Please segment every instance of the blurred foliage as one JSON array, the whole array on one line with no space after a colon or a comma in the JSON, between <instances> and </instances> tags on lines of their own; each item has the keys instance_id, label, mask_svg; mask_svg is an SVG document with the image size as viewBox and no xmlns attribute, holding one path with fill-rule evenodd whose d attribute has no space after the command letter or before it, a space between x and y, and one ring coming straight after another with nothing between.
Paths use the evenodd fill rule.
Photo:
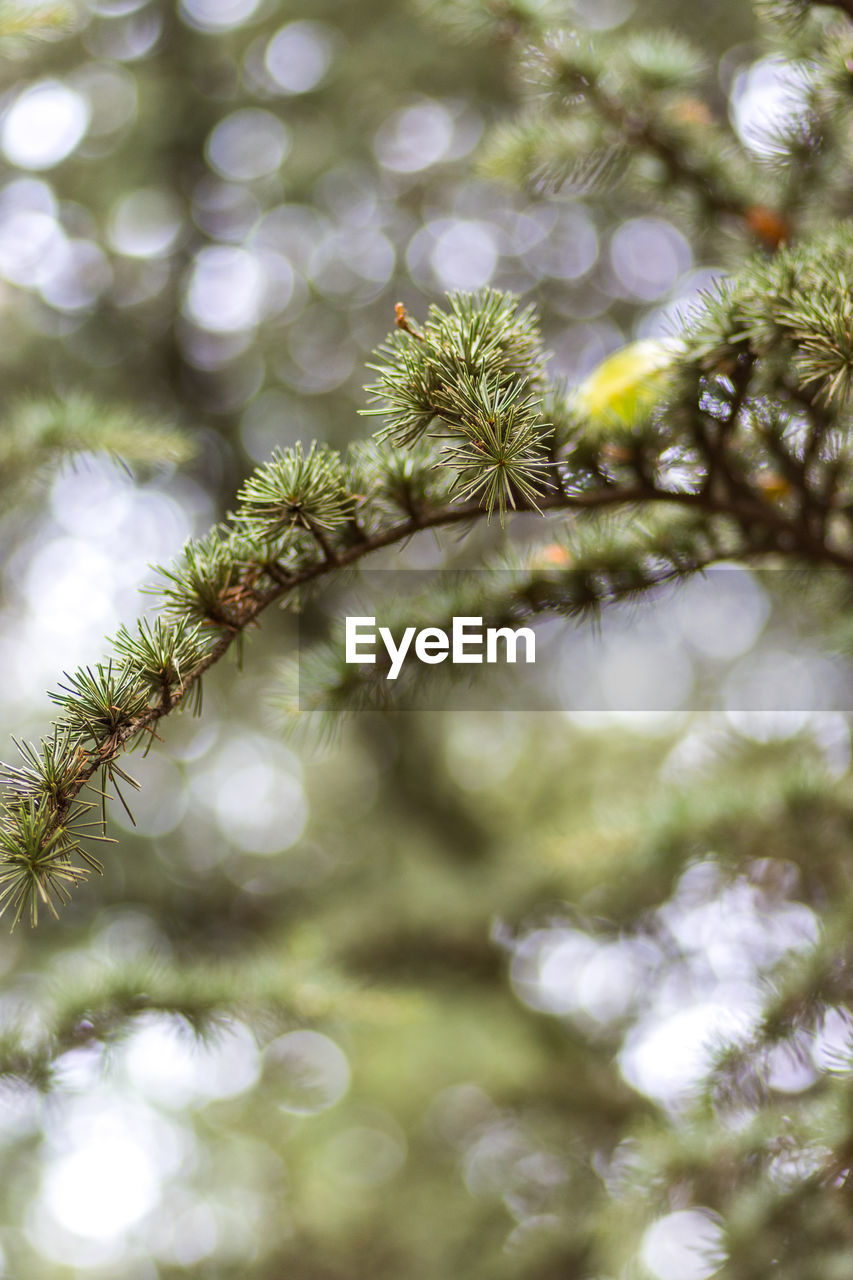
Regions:
<instances>
[{"instance_id":1,"label":"blurred foliage","mask_svg":"<svg viewBox=\"0 0 853 1280\"><path fill-rule=\"evenodd\" d=\"M270 672L295 635L287 614L246 633L239 678L227 658L206 675L204 716L176 718L127 764L142 789L111 830L121 842L57 921L3 939L0 1240L8 1276L420 1278L843 1277L850 1274L851 1033L849 855L853 817L847 721L838 714L636 717L369 711L349 719L336 740L295 753L270 712ZM802 534L782 557L844 537L808 495L844 492L837 458L849 369L839 262L850 256L845 233L815 241L845 211L849 185L850 28L840 7L783 6L761 6L768 45L745 6L502 3L253 5L250 0L187 0L180 5L101 2L75 14L69 30L7 45L0 145L8 165L0 192L0 343L5 395L0 444L5 572L0 599L3 713L18 738L42 733L49 709L40 687L67 666L60 709L92 746L120 734L128 708L177 687L211 650L210 617L251 557L216 526L166 585L182 628L134 627L138 581L225 514L237 489L268 537L345 529L353 477L373 476L376 523L427 499L437 478L427 445L360 443L344 479L310 437L342 448L363 436L365 361L392 326L397 299L418 318L449 289L509 288L539 307L552 378L577 385L626 341L660 342L701 290L753 257L748 280L721 293L692 355L692 378L717 377L703 408L723 425L744 407L736 372L750 362L755 411L743 425L741 485L763 484L767 511ZM460 565L497 553L521 575L597 555L596 591L647 586L625 568L754 549L756 525L640 524L627 515L632 543L605 521L544 540L527 515L504 533L494 524L389 553L385 565ZM547 416L585 486L622 480L663 437L654 413L637 442L581 438L572 408L558 395ZM849 589L817 571L792 597L840 650L849 649ZM757 412L790 374L788 406L816 378L829 394L808 404L824 452L805 458L786 418ZM755 134L760 88L807 95L782 137ZM7 782L60 795L68 780L45 755L11 768ZM96 654L117 624L143 682L128 689ZM103 448L146 465L135 479L100 456ZM591 603L565 594L547 603L571 616ZM46 470L58 450L75 454L77 469ZM305 508L306 467L324 502ZM603 84L605 116L580 89ZM302 513L282 522L280 486ZM625 89L631 119L610 110ZM578 38L547 34L567 19ZM799 235L806 248L770 256Z\"/></svg>"},{"instance_id":2,"label":"blurred foliage","mask_svg":"<svg viewBox=\"0 0 853 1280\"><path fill-rule=\"evenodd\" d=\"M111 407L79 393L71 393L61 400L21 399L8 405L4 421L4 433L0 443L0 490L3 503L20 502L27 494L29 483L43 473L50 474L51 465L83 453L106 451L122 461L157 465L186 462L193 455L193 447L186 436L165 426L159 417L146 420L133 410Z\"/></svg>"}]
</instances>

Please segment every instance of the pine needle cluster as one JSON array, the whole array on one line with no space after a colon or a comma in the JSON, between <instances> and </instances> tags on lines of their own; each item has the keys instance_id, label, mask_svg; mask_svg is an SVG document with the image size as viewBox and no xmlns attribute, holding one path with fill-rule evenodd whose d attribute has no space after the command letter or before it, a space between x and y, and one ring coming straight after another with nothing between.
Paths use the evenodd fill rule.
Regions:
<instances>
[{"instance_id":1,"label":"pine needle cluster","mask_svg":"<svg viewBox=\"0 0 853 1280\"><path fill-rule=\"evenodd\" d=\"M451 492L482 500L490 516L496 508L502 520L508 508L533 505L548 486L547 425L542 418L543 363L539 334L532 308L521 309L511 296L488 292L451 297L448 312L432 307L422 332L412 326L401 308L395 334L377 352L379 359L370 366L378 377L368 391L376 405L365 412L385 418L387 424L379 436L404 449L427 436L445 441L439 460L455 474Z\"/></svg>"}]
</instances>

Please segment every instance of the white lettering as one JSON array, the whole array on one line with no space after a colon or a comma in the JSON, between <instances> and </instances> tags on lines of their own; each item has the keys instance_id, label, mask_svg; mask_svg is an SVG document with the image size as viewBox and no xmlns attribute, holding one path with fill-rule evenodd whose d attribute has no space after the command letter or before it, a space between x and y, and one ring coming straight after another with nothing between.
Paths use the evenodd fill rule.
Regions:
<instances>
[{"instance_id":1,"label":"white lettering","mask_svg":"<svg viewBox=\"0 0 853 1280\"><path fill-rule=\"evenodd\" d=\"M452 663L457 664L478 664L483 662L482 654L471 654L466 652L466 647L474 644L482 646L482 617L454 617L453 626ZM480 628L480 634L469 634L468 627L475 627Z\"/></svg>"},{"instance_id":2,"label":"white lettering","mask_svg":"<svg viewBox=\"0 0 853 1280\"><path fill-rule=\"evenodd\" d=\"M390 661L387 679L394 680L398 678L408 655L412 650L420 662L430 665L442 663L450 656L452 664L495 664L500 660L513 665L519 661L519 644L524 645L524 661L528 664L535 663L536 633L530 628L486 628L484 633L482 618L465 616L453 618L452 638L441 628L431 626L417 631L413 625L405 628L398 645L389 627L378 627L378 633ZM347 617L345 621L345 659L348 664L373 663L377 661L374 649L377 640L376 617ZM485 660L481 652L472 652L476 647L482 651L485 638Z\"/></svg>"},{"instance_id":3,"label":"white lettering","mask_svg":"<svg viewBox=\"0 0 853 1280\"><path fill-rule=\"evenodd\" d=\"M365 663L375 663L376 659L373 653L360 653L358 647L360 643L375 642L375 632L363 635L359 634L360 628L375 625L375 617L347 617L345 624L345 660L348 664Z\"/></svg>"},{"instance_id":4,"label":"white lettering","mask_svg":"<svg viewBox=\"0 0 853 1280\"><path fill-rule=\"evenodd\" d=\"M497 652L498 638L505 640L505 659L507 663L515 664L517 659L518 640L523 639L525 648L525 660L528 664L535 663L535 633L531 628L523 627L516 630L506 627L504 628L488 628L486 636L486 662L494 664L498 661Z\"/></svg>"},{"instance_id":5,"label":"white lettering","mask_svg":"<svg viewBox=\"0 0 853 1280\"><path fill-rule=\"evenodd\" d=\"M447 657L450 647L450 643L447 633L438 628L426 628L418 633L415 644L415 652L418 659L422 662L428 664L435 664L443 662Z\"/></svg>"},{"instance_id":6,"label":"white lettering","mask_svg":"<svg viewBox=\"0 0 853 1280\"><path fill-rule=\"evenodd\" d=\"M414 626L405 629L399 646L396 646L393 636L389 628L379 627L379 634L391 659L391 665L388 676L389 680L394 680L398 677L416 629Z\"/></svg>"}]
</instances>

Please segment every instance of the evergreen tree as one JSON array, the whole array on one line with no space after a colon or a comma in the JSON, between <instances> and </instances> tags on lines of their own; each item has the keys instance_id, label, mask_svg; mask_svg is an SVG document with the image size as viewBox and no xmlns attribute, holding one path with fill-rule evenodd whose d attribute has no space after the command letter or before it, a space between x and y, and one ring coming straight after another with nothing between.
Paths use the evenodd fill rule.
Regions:
<instances>
[{"instance_id":1,"label":"evergreen tree","mask_svg":"<svg viewBox=\"0 0 853 1280\"><path fill-rule=\"evenodd\" d=\"M849 187L853 33L846 5L761 5L734 62L728 33L715 32L714 56L692 46L683 12L648 30L644 13L596 32L564 4L428 4L417 34L378 9L375 30L400 50L420 41L415 72L447 53L443 84L471 63L480 103L501 101L500 74L520 77L511 118L493 127L481 150L482 173L529 190L523 215L507 192L505 226L534 241L554 206L590 244L611 235L614 249L575 270L554 254L540 289L461 288L430 304L403 282L392 333L376 344L361 408L377 431L281 446L238 484L225 516L161 571L155 611L55 685L56 722L5 767L0 883L11 923L58 917L9 944L9 1020L0 1065L14 1097L57 1096L41 1142L35 1121L10 1122L6 1228L9 1274L298 1276L763 1277L845 1277L853 1264L848 1205L853 1044L846 942L852 908L845 877L853 799L838 715L800 716L800 732L779 737L744 719L682 718L656 739L573 728L554 713L412 716L386 707L383 667L348 668L338 644L302 654L301 697L340 734L304 764L255 725L256 676L273 605L289 608L280 635L320 582L344 580L357 565L417 564L413 549L448 528L441 565L501 572L454 575L452 590L417 603L425 622L473 613L497 624L604 617L625 598L659 611L666 588L718 563L795 568L798 606L843 654L853 550L850 427ZM213 437L230 437L228 414L269 391L243 375L266 344L319 320L304 309L219 329L203 299L218 271L254 271L237 233L210 232L204 218L245 196L238 149L256 136L282 151L275 112L257 109L232 159L211 116L243 86L261 102L296 74L271 54L280 32L247 39L236 21L210 54L220 9L188 5L168 55L194 68L195 110L172 124L162 96L146 166L177 149L196 179L202 146L224 183L193 188L196 225L214 244L175 238L155 316L122 317L120 340L158 334L131 373L104 358L91 403L65 396L9 411L7 479L41 469L46 453L104 447L144 463L187 454L192 431L153 433L97 399L119 390L151 411L177 403L207 417L206 479L242 468ZM619 269L619 228L645 232L719 277L665 338L651 329L641 267ZM595 315L594 293L628 342L570 383L551 374L547 343L561 315ZM756 136L725 100L716 73L727 61L786 85L796 103ZM118 1151L144 1165L123 1237L77 1185ZM113 323L105 290L91 299L58 360L65 392L79 359L93 363ZM260 236L311 221L280 193L249 157ZM183 710L201 710L202 682L213 692L220 741L186 797L169 744L203 762L212 748ZM339 37L329 26L280 29L324 57ZM73 1131L109 1099L112 1127L85 1145ZM161 826L170 771L190 813ZM337 283L318 269L311 282L334 312ZM398 209L437 198L426 188L398 192ZM361 339L391 308L378 289ZM245 388L217 419L214 389ZM292 182L316 182L306 145ZM113 1055L116 1101L100 1071ZM330 416L353 390L331 387ZM159 1202L151 1170L175 1189ZM120 195L109 233L121 244ZM195 1059L176 1033L196 1033Z\"/></svg>"}]
</instances>

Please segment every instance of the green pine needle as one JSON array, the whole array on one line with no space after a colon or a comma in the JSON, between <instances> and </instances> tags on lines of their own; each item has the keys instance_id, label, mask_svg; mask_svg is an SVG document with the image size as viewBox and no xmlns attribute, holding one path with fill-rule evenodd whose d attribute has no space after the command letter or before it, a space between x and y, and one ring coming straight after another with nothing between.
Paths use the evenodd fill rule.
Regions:
<instances>
[{"instance_id":1,"label":"green pine needle","mask_svg":"<svg viewBox=\"0 0 853 1280\"><path fill-rule=\"evenodd\" d=\"M54 917L58 916L57 905L65 905L70 899L70 891L89 875L89 867L71 864L73 853L82 853L79 843L65 824L57 824L51 811L30 801L0 815L0 916L9 909L13 914L13 929L28 913L31 925L37 925L40 906L46 907ZM92 869L101 870L100 865L91 855L83 854Z\"/></svg>"},{"instance_id":2,"label":"green pine needle","mask_svg":"<svg viewBox=\"0 0 853 1280\"><path fill-rule=\"evenodd\" d=\"M262 538L276 538L295 529L331 531L344 524L353 512L355 498L347 492L344 472L339 456L329 449L313 444L305 455L299 443L293 448L275 451L270 461L258 469L244 484L238 493L238 514L245 529Z\"/></svg>"},{"instance_id":3,"label":"green pine needle","mask_svg":"<svg viewBox=\"0 0 853 1280\"><path fill-rule=\"evenodd\" d=\"M133 670L154 696L158 696L162 705L170 705L173 699L183 695L186 680L209 652L211 639L199 623L182 618L170 626L160 617L153 624L145 620L139 621L136 635L132 635L122 626L115 640L115 649L128 667ZM200 710L201 682L197 681L194 688L194 710Z\"/></svg>"},{"instance_id":4,"label":"green pine needle","mask_svg":"<svg viewBox=\"0 0 853 1280\"><path fill-rule=\"evenodd\" d=\"M100 750L113 751L117 745L117 736L148 710L150 698L149 691L137 671L110 660L106 665L99 663L93 668L81 668L71 674L65 673L66 682L48 696L61 708L60 724L83 741L92 741Z\"/></svg>"}]
</instances>

